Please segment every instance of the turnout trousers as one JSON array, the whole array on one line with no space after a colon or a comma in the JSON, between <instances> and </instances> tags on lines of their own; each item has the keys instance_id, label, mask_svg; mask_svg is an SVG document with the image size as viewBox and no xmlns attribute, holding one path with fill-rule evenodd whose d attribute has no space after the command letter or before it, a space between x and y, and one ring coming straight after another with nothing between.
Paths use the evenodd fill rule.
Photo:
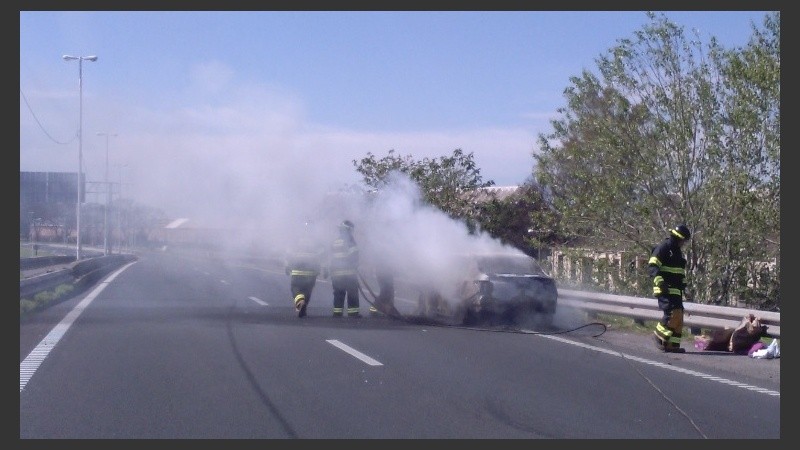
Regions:
<instances>
[{"instance_id":1,"label":"turnout trousers","mask_svg":"<svg viewBox=\"0 0 800 450\"><path fill-rule=\"evenodd\" d=\"M659 342L659 346L666 350L680 348L682 334L684 315L684 309L681 297L666 295L661 295L657 297L659 309L663 312L662 317L657 324L654 332Z\"/></svg>"},{"instance_id":2,"label":"turnout trousers","mask_svg":"<svg viewBox=\"0 0 800 450\"><path fill-rule=\"evenodd\" d=\"M347 303L347 315L359 315L359 282L356 275L338 275L331 278L333 293L333 311L334 315L341 315L344 311L345 300Z\"/></svg>"},{"instance_id":3,"label":"turnout trousers","mask_svg":"<svg viewBox=\"0 0 800 450\"><path fill-rule=\"evenodd\" d=\"M305 300L306 305L308 305L310 301L312 292L316 282L317 276L299 275L292 275L290 281L290 288L295 306L300 300Z\"/></svg>"}]
</instances>

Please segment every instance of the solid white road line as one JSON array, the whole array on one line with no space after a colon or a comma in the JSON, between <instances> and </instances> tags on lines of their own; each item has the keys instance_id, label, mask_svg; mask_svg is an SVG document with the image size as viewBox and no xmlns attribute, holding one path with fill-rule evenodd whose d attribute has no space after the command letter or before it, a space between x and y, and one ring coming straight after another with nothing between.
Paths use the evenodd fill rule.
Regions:
<instances>
[{"instance_id":1,"label":"solid white road line","mask_svg":"<svg viewBox=\"0 0 800 450\"><path fill-rule=\"evenodd\" d=\"M619 357L661 368L713 381L722 383L773 396L780 397L780 392L746 384L679 367L627 354L573 341L562 337L543 334L539 334L542 337L600 352ZM534 331L522 330L524 332L534 334L538 334Z\"/></svg>"},{"instance_id":2,"label":"solid white road line","mask_svg":"<svg viewBox=\"0 0 800 450\"><path fill-rule=\"evenodd\" d=\"M110 282L118 275L136 262L136 260L124 266L105 279L94 289L54 327L20 364L20 393L24 389L30 379L44 360L70 327L83 311Z\"/></svg>"}]
</instances>

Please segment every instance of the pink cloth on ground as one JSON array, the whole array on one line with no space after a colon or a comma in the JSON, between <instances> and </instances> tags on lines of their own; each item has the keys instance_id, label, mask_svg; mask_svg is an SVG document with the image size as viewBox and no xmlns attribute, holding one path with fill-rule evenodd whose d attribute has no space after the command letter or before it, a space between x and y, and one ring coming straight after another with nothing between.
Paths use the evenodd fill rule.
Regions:
<instances>
[{"instance_id":1,"label":"pink cloth on ground","mask_svg":"<svg viewBox=\"0 0 800 450\"><path fill-rule=\"evenodd\" d=\"M752 345L748 352L748 356L752 356L754 352L768 347L763 343L759 341Z\"/></svg>"},{"instance_id":2,"label":"pink cloth on ground","mask_svg":"<svg viewBox=\"0 0 800 450\"><path fill-rule=\"evenodd\" d=\"M694 347L698 350L704 350L707 348L708 344L708 339L698 338L700 337L695 337L694 343Z\"/></svg>"}]
</instances>

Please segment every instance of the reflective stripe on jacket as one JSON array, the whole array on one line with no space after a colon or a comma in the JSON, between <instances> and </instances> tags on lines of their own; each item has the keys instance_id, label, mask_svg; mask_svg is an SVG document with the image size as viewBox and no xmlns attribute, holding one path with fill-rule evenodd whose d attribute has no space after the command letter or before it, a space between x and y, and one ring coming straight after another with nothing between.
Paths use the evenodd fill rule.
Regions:
<instances>
[{"instance_id":1,"label":"reflective stripe on jacket","mask_svg":"<svg viewBox=\"0 0 800 450\"><path fill-rule=\"evenodd\" d=\"M331 250L330 271L330 276L352 275L356 275L359 262L359 251L355 242L351 239L342 238L338 238L333 242Z\"/></svg>"},{"instance_id":2,"label":"reflective stripe on jacket","mask_svg":"<svg viewBox=\"0 0 800 450\"><path fill-rule=\"evenodd\" d=\"M657 297L664 294L681 297L685 286L686 265L687 261L683 256L680 246L674 243L673 239L667 238L654 248L650 258L648 262L650 275L653 277L653 294Z\"/></svg>"},{"instance_id":3,"label":"reflective stripe on jacket","mask_svg":"<svg viewBox=\"0 0 800 450\"><path fill-rule=\"evenodd\" d=\"M286 262L287 272L294 276L316 276L320 273L325 251L324 246L315 244L309 237L301 237L287 255Z\"/></svg>"}]
</instances>

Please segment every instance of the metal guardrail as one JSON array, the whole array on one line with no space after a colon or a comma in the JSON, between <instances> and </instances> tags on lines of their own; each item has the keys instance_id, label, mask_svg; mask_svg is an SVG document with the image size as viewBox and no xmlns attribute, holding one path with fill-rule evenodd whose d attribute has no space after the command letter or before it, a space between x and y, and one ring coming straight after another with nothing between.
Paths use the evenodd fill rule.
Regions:
<instances>
[{"instance_id":1,"label":"metal guardrail","mask_svg":"<svg viewBox=\"0 0 800 450\"><path fill-rule=\"evenodd\" d=\"M38 293L53 289L63 284L70 284L79 288L92 283L115 268L137 258L131 255L110 255L91 258L72 263L69 267L59 270L20 280L20 299L33 297Z\"/></svg>"},{"instance_id":2,"label":"metal guardrail","mask_svg":"<svg viewBox=\"0 0 800 450\"><path fill-rule=\"evenodd\" d=\"M558 288L559 295L558 300L559 305L569 306L587 311L598 312L646 320L658 320L662 317L662 313L658 308L657 301L653 298L645 298L584 291L571 290ZM696 327L716 329L733 328L738 326L745 315L752 314L760 318L763 325L767 325L767 335L780 338L780 313L743 308L708 305L684 301L684 325L690 327Z\"/></svg>"},{"instance_id":3,"label":"metal guardrail","mask_svg":"<svg viewBox=\"0 0 800 450\"><path fill-rule=\"evenodd\" d=\"M53 256L43 256L27 258L20 258L20 270L24 270L37 268L61 264L68 264L76 260L76 256L62 256L57 255Z\"/></svg>"},{"instance_id":4,"label":"metal guardrail","mask_svg":"<svg viewBox=\"0 0 800 450\"><path fill-rule=\"evenodd\" d=\"M20 290L19 288L20 299L33 297L38 293L54 289L60 285L65 284L71 284L76 280L70 268L64 269L20 280Z\"/></svg>"},{"instance_id":5,"label":"metal guardrail","mask_svg":"<svg viewBox=\"0 0 800 450\"><path fill-rule=\"evenodd\" d=\"M655 299L558 288L558 305L571 307L591 312L597 312L651 321L659 320L662 316ZM752 314L760 318L762 324L767 325L767 335L780 338L780 313L751 309L700 304L684 301L684 326L715 329L734 328L740 324L743 317L748 314ZM45 274L20 281L20 298L35 295L35 293L54 288L62 283L75 283L91 274L108 271L109 267L117 266L136 258L130 255L110 255L102 257L92 258L73 264L72 268Z\"/></svg>"}]
</instances>

